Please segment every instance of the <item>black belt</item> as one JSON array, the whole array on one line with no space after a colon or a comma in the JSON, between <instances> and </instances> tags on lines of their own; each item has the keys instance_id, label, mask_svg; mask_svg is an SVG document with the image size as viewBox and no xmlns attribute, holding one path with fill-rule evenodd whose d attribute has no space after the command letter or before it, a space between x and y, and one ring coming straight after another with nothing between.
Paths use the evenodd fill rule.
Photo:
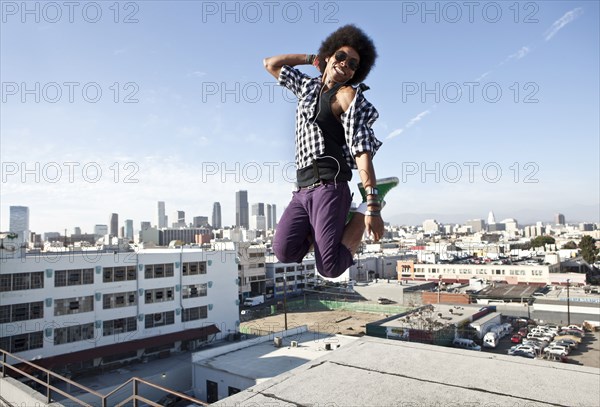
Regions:
<instances>
[{"instance_id":1,"label":"black belt","mask_svg":"<svg viewBox=\"0 0 600 407\"><path fill-rule=\"evenodd\" d=\"M347 182L351 180L352 176L351 170L345 171L343 167L340 169L335 161L333 161L333 165L329 165L325 160L314 160L312 164L297 171L297 184L299 188L314 187L318 186L324 183L328 183L336 181L343 182Z\"/></svg>"}]
</instances>

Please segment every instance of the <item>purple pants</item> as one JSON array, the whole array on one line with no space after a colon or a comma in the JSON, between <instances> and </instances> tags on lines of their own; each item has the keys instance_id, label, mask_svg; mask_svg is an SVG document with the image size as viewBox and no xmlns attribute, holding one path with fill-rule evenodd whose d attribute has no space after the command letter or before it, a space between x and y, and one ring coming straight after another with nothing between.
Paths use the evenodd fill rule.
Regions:
<instances>
[{"instance_id":1,"label":"purple pants","mask_svg":"<svg viewBox=\"0 0 600 407\"><path fill-rule=\"evenodd\" d=\"M301 189L293 193L293 197L278 223L273 243L273 250L279 261L286 263L300 263L308 252L311 244L314 243L316 266L321 275L325 277L337 277L353 264L353 257L350 251L341 243L346 219L351 203L351 194L347 182L338 182L337 185L331 184L324 184L312 189Z\"/></svg>"}]
</instances>

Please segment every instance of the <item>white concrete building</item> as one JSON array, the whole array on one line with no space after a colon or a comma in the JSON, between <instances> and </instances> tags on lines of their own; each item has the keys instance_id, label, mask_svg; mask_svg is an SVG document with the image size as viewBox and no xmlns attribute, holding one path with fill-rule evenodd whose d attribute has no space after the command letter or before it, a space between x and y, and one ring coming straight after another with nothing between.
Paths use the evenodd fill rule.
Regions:
<instances>
[{"instance_id":1,"label":"white concrete building","mask_svg":"<svg viewBox=\"0 0 600 407\"><path fill-rule=\"evenodd\" d=\"M269 256L266 265L267 285L266 290L267 298L276 297L283 297L285 290L290 294L297 293L307 288L316 284L317 280L317 275L314 257L308 256L303 259L302 264L294 263L284 263L280 262L273 256Z\"/></svg>"},{"instance_id":2,"label":"white concrete building","mask_svg":"<svg viewBox=\"0 0 600 407\"><path fill-rule=\"evenodd\" d=\"M238 330L239 323L238 304L238 279L235 251L209 251L181 249L143 249L136 252L63 252L21 256L3 256L0 271L0 347L25 359L34 360L46 367L69 366L79 370L114 362L118 360L140 358L179 349L194 349L209 340L218 339Z\"/></svg>"},{"instance_id":3,"label":"white concrete building","mask_svg":"<svg viewBox=\"0 0 600 407\"><path fill-rule=\"evenodd\" d=\"M331 336L307 331L308 327L304 326L220 347L198 352L192 356L193 374L193 388L195 396L199 399L212 403L232 395L282 374L313 360L347 346L359 338L340 335ZM275 337L279 338L281 346L274 346Z\"/></svg>"}]
</instances>

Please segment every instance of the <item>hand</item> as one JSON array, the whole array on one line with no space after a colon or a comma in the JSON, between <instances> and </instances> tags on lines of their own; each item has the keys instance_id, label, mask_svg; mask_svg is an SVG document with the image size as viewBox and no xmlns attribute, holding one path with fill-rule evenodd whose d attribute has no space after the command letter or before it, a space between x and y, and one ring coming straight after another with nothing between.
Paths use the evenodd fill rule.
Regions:
<instances>
[{"instance_id":1,"label":"hand","mask_svg":"<svg viewBox=\"0 0 600 407\"><path fill-rule=\"evenodd\" d=\"M365 225L365 229L368 236L374 235L373 236L374 241L379 241L383 237L384 229L384 224L383 219L379 216L364 216Z\"/></svg>"},{"instance_id":2,"label":"hand","mask_svg":"<svg viewBox=\"0 0 600 407\"><path fill-rule=\"evenodd\" d=\"M319 66L320 60L318 55L317 54L312 64L315 68L321 72L319 68Z\"/></svg>"}]
</instances>

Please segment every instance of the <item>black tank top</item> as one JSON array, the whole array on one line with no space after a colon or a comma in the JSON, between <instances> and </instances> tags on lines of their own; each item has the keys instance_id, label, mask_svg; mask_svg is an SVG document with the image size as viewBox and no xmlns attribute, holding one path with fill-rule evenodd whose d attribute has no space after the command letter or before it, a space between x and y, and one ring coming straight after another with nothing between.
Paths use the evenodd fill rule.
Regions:
<instances>
[{"instance_id":1,"label":"black tank top","mask_svg":"<svg viewBox=\"0 0 600 407\"><path fill-rule=\"evenodd\" d=\"M319 101L319 109L316 121L323 133L325 148L324 156L334 156L338 163L330 158L325 158L321 159L326 167L330 167L332 163L337 173L339 163L340 172L337 179L344 181L349 181L352 176L352 172L345 159L343 153L343 146L346 144L345 133L343 126L334 115L331 108L331 99L344 84L337 84L322 94Z\"/></svg>"}]
</instances>

